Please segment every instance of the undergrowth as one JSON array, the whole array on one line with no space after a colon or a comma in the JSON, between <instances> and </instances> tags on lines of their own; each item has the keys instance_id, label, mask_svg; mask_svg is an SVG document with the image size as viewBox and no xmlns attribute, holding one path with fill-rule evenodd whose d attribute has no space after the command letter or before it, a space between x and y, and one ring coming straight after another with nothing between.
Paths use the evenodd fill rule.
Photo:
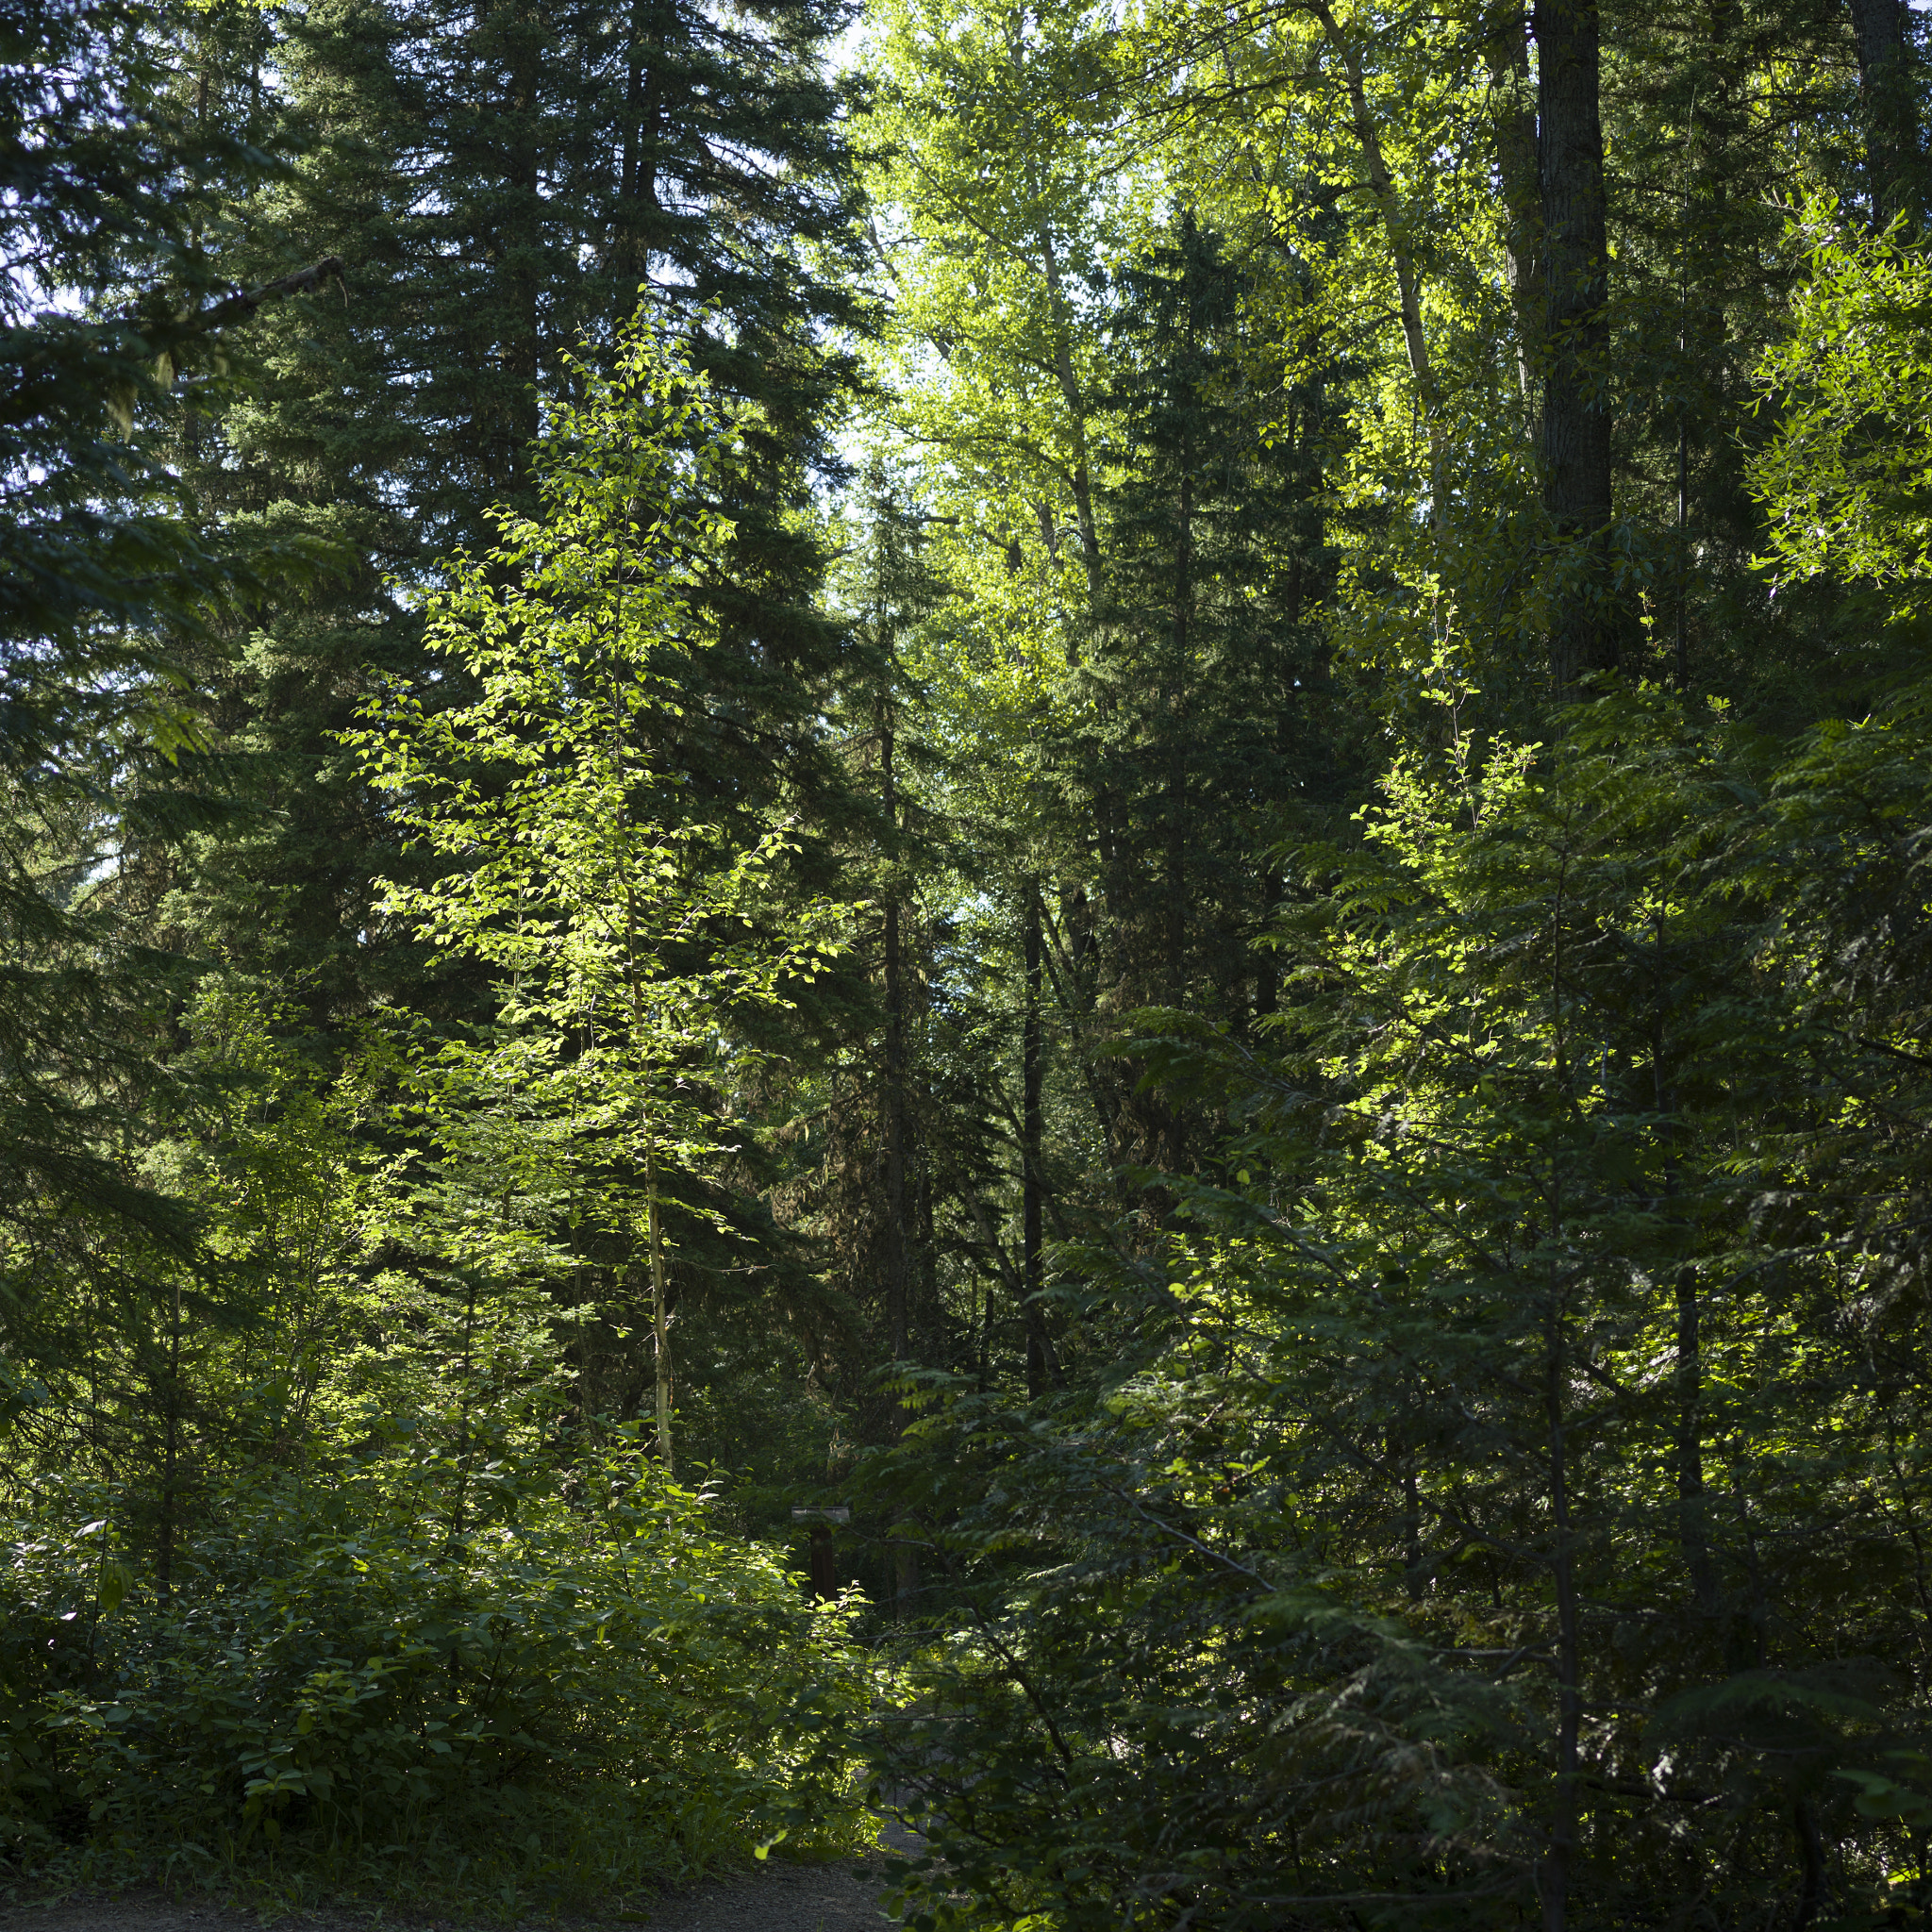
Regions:
<instances>
[{"instance_id":1,"label":"undergrowth","mask_svg":"<svg viewBox=\"0 0 1932 1932\"><path fill-rule=\"evenodd\" d=\"M472 1909L502 1918L598 1906L777 1847L783 1857L837 1857L872 1841L851 1728L873 1701L872 1668L851 1637L846 1607L807 1605L774 1550L717 1533L703 1501L659 1476L632 1445L621 1445L588 1482L540 1456L482 1462L453 1492L447 1471L399 1471L393 1459L363 1458L321 1483L284 1474L235 1482L196 1511L206 1526L176 1553L166 1588L140 1592L119 1553L111 1497L50 1488L0 1538L0 1881L12 1892L143 1882L295 1905L326 1895Z\"/></svg>"}]
</instances>

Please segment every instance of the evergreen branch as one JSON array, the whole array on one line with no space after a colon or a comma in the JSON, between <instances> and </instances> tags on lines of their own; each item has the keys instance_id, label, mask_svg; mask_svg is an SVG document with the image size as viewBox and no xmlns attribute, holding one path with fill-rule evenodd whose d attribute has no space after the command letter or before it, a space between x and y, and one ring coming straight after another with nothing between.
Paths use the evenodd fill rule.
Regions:
<instances>
[{"instance_id":1,"label":"evergreen branch","mask_svg":"<svg viewBox=\"0 0 1932 1932\"><path fill-rule=\"evenodd\" d=\"M313 290L331 277L341 280L344 265L341 257L332 255L251 291L238 292L177 325L173 332L185 337L205 334L249 317L268 302Z\"/></svg>"}]
</instances>

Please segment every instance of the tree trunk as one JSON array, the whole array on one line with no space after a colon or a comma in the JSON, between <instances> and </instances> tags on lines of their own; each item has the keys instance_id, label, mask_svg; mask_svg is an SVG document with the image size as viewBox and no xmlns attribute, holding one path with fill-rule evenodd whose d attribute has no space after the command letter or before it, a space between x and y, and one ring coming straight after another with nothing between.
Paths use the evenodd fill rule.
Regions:
<instances>
[{"instance_id":1,"label":"tree trunk","mask_svg":"<svg viewBox=\"0 0 1932 1932\"><path fill-rule=\"evenodd\" d=\"M1439 392L1421 312L1421 281L1415 264L1406 215L1397 193L1368 98L1360 52L1343 32L1326 0L1312 0L1311 9L1342 61L1350 97L1352 118L1367 177L1381 221L1396 280L1399 315L1418 403L1426 425L1429 450L1432 521L1440 524L1444 512L1442 490L1442 429Z\"/></svg>"},{"instance_id":2,"label":"tree trunk","mask_svg":"<svg viewBox=\"0 0 1932 1932\"><path fill-rule=\"evenodd\" d=\"M651 0L634 0L631 22L616 235L613 239L617 258L641 282L648 278L650 240L646 225L659 211L658 175L658 125L662 108L661 75L665 64L664 9Z\"/></svg>"},{"instance_id":3,"label":"tree trunk","mask_svg":"<svg viewBox=\"0 0 1932 1932\"><path fill-rule=\"evenodd\" d=\"M1675 540L1676 583L1674 657L1674 685L1680 694L1688 689L1688 649L1687 645L1688 598L1690 561L1688 536L1689 496L1688 424L1680 405L1676 432L1676 478ZM1681 356L1686 341L1680 333L1679 347Z\"/></svg>"},{"instance_id":4,"label":"tree trunk","mask_svg":"<svg viewBox=\"0 0 1932 1932\"><path fill-rule=\"evenodd\" d=\"M179 1283L173 1286L167 1358L163 1458L156 1568L157 1594L164 1603L171 1596L176 1531L176 1499L178 1494L182 1307Z\"/></svg>"},{"instance_id":5,"label":"tree trunk","mask_svg":"<svg viewBox=\"0 0 1932 1932\"><path fill-rule=\"evenodd\" d=\"M1053 365L1067 413L1074 452L1071 478L1091 605L1097 617L1104 599L1104 581L1086 434L1086 400L1072 358L1073 317L1062 285L1057 249L1050 225L1042 216L1038 232L1043 278L1048 292L1053 332Z\"/></svg>"},{"instance_id":6,"label":"tree trunk","mask_svg":"<svg viewBox=\"0 0 1932 1932\"><path fill-rule=\"evenodd\" d=\"M1427 1579L1422 1538L1422 1509L1413 1451L1404 1451L1406 1465L1403 1472L1405 1567L1407 1596L1411 1603L1420 1603L1424 1595Z\"/></svg>"},{"instance_id":7,"label":"tree trunk","mask_svg":"<svg viewBox=\"0 0 1932 1932\"><path fill-rule=\"evenodd\" d=\"M1551 1564L1557 1617L1557 1684L1558 1703L1555 1803L1540 1882L1542 1932L1566 1932L1568 1889L1577 1836L1578 1807L1577 1777L1581 1710L1579 1611L1575 1587L1568 1478L1565 1386L1569 1372L1564 1317L1558 1307L1549 1315L1544 1390L1552 1539Z\"/></svg>"},{"instance_id":8,"label":"tree trunk","mask_svg":"<svg viewBox=\"0 0 1932 1932\"><path fill-rule=\"evenodd\" d=\"M1189 696L1191 672L1194 514L1191 423L1182 429L1172 635L1173 663L1166 724L1169 740L1166 782L1164 958L1167 1004L1179 1008L1186 995L1187 885L1186 856L1188 799L1187 739ZM1179 1166L1179 1149L1169 1149L1169 1165ZM1192 363L1191 325L1187 352Z\"/></svg>"},{"instance_id":9,"label":"tree trunk","mask_svg":"<svg viewBox=\"0 0 1932 1932\"><path fill-rule=\"evenodd\" d=\"M1028 1396L1037 1397L1049 1386L1051 1356L1041 1295L1043 1289L1043 1266L1041 1158L1042 1133L1041 1076L1042 1044L1041 911L1037 888L1030 880L1025 887L1024 936L1024 1008L1023 1051L1023 1314L1026 1337Z\"/></svg>"},{"instance_id":10,"label":"tree trunk","mask_svg":"<svg viewBox=\"0 0 1932 1932\"><path fill-rule=\"evenodd\" d=\"M1534 18L1540 60L1539 163L1543 220L1547 373L1544 387L1542 439L1544 500L1557 540L1566 553L1551 650L1552 681L1558 697L1572 695L1584 674L1615 668L1620 651L1607 548L1612 513L1610 409L1605 307L1607 293L1607 207L1600 105L1599 20L1595 0L1539 0Z\"/></svg>"},{"instance_id":11,"label":"tree trunk","mask_svg":"<svg viewBox=\"0 0 1932 1932\"><path fill-rule=\"evenodd\" d=\"M646 1146L647 1230L651 1272L654 1350L655 1415L658 1456L667 1475L674 1469L672 1429L673 1366L670 1342L667 1285L654 1146Z\"/></svg>"},{"instance_id":12,"label":"tree trunk","mask_svg":"<svg viewBox=\"0 0 1932 1932\"><path fill-rule=\"evenodd\" d=\"M934 1217L934 1176L930 1149L924 1137L921 1137L914 1148L918 1175L914 1185L916 1239L915 1243L916 1265L912 1275L920 1307L930 1310L936 1307L938 1298L938 1276Z\"/></svg>"},{"instance_id":13,"label":"tree trunk","mask_svg":"<svg viewBox=\"0 0 1932 1932\"><path fill-rule=\"evenodd\" d=\"M1804 1932L1812 1924L1824 1902L1825 1889L1825 1864L1823 1841L1815 1811L1809 1800L1800 1799L1793 1807L1793 1826L1799 1853L1801 1887L1798 1907L1794 1922L1794 1932Z\"/></svg>"},{"instance_id":14,"label":"tree trunk","mask_svg":"<svg viewBox=\"0 0 1932 1932\"><path fill-rule=\"evenodd\" d=\"M1264 850L1262 886L1262 942L1257 950L1255 1012L1257 1019L1274 1013L1278 1008L1280 979L1278 954L1266 939L1274 932L1283 898L1283 882L1278 861ZM1285 765L1293 755L1298 727L1305 723L1299 716L1299 701L1292 695L1300 680L1291 681L1285 669L1280 675L1281 702L1275 715L1275 753ZM1285 627L1291 636L1299 631L1303 619L1303 567L1298 546L1290 570L1288 601L1284 616ZM1291 418L1292 432L1299 444L1311 426L1306 419Z\"/></svg>"},{"instance_id":15,"label":"tree trunk","mask_svg":"<svg viewBox=\"0 0 1932 1932\"><path fill-rule=\"evenodd\" d=\"M452 1520L452 1546L460 1542L467 1527L467 1486L472 1461L473 1440L472 1424L475 1391L475 1347L476 1318L476 1297L475 1277L466 1272L464 1277L463 1346L459 1371L461 1391L460 1424ZM456 1668L456 1657L452 1653L451 1667Z\"/></svg>"},{"instance_id":16,"label":"tree trunk","mask_svg":"<svg viewBox=\"0 0 1932 1932\"><path fill-rule=\"evenodd\" d=\"M1123 1111L1103 1082L1097 1066L1103 1034L1091 968L1099 947L1085 929L1087 907L1084 893L1077 891L1063 905L1071 945L1061 943L1043 910L1043 902L1036 902L1048 947L1042 956L1050 985L1069 1033L1074 1058L1093 1111L1095 1124L1111 1158L1121 1149ZM1122 1189L1119 1196L1124 1207L1131 1196Z\"/></svg>"},{"instance_id":17,"label":"tree trunk","mask_svg":"<svg viewBox=\"0 0 1932 1932\"><path fill-rule=\"evenodd\" d=\"M1277 1011L1279 993L1279 967L1274 946L1266 942L1266 937L1273 932L1282 900L1281 878L1277 862L1271 857L1265 858L1261 888L1262 908L1261 924L1263 941L1256 950L1255 1016L1258 1019Z\"/></svg>"},{"instance_id":18,"label":"tree trunk","mask_svg":"<svg viewBox=\"0 0 1932 1932\"><path fill-rule=\"evenodd\" d=\"M884 1295L891 1356L896 1362L908 1359L910 1345L909 1275L906 1236L908 1159L905 1094L904 996L900 906L889 890L883 914L883 958L885 1008L885 1075L882 1100L885 1178L885 1207L882 1249ZM890 797L891 730L882 734L887 749L887 787Z\"/></svg>"},{"instance_id":19,"label":"tree trunk","mask_svg":"<svg viewBox=\"0 0 1932 1932\"><path fill-rule=\"evenodd\" d=\"M522 4L502 7L509 45L505 104L508 147L506 163L508 195L501 225L492 238L502 291L502 336L497 352L502 379L490 459L492 485L503 496L509 497L527 477L529 450L540 429L538 389L541 373L541 314L543 236L542 177L544 158L539 144L541 107L542 51L539 33Z\"/></svg>"},{"instance_id":20,"label":"tree trunk","mask_svg":"<svg viewBox=\"0 0 1932 1932\"><path fill-rule=\"evenodd\" d=\"M890 1343L894 1361L909 1360L911 1353L910 1274L906 1224L908 1214L908 1127L906 1091L906 999L902 950L902 911L894 885L889 885L884 904L883 959L885 1005L885 1073L882 1123L885 1157L885 1218L883 1258ZM895 765L894 704L889 642L887 685L879 708L882 807L887 825L898 830ZM920 1585L917 1548L903 1533L895 1533L892 1544L896 1613L903 1619L912 1613ZM911 1409L901 1404L901 1433L912 1423Z\"/></svg>"},{"instance_id":21,"label":"tree trunk","mask_svg":"<svg viewBox=\"0 0 1932 1932\"><path fill-rule=\"evenodd\" d=\"M1503 204L1506 265L1515 325L1519 389L1533 445L1541 441L1541 398L1536 370L1544 343L1547 304L1542 269L1542 205L1537 149L1537 116L1531 101L1527 52L1521 8L1508 7L1491 24L1485 53L1494 100L1493 150Z\"/></svg>"},{"instance_id":22,"label":"tree trunk","mask_svg":"<svg viewBox=\"0 0 1932 1932\"><path fill-rule=\"evenodd\" d=\"M1859 71L1861 116L1864 124L1868 186L1874 225L1882 229L1902 214L1914 226L1923 220L1918 125L1904 0L1849 0Z\"/></svg>"}]
</instances>

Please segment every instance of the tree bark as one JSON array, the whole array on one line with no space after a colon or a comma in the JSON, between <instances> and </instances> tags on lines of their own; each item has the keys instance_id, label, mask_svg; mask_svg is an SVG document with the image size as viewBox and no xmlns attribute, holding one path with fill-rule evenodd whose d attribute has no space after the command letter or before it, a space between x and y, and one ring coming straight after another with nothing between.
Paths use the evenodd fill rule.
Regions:
<instances>
[{"instance_id":1,"label":"tree bark","mask_svg":"<svg viewBox=\"0 0 1932 1932\"><path fill-rule=\"evenodd\" d=\"M673 1472L672 1409L673 1406L673 1365L669 1335L670 1318L655 1146L646 1142L647 1234L652 1291L655 1418L658 1456L667 1475Z\"/></svg>"},{"instance_id":2,"label":"tree bark","mask_svg":"<svg viewBox=\"0 0 1932 1932\"><path fill-rule=\"evenodd\" d=\"M1825 1865L1824 1846L1815 1810L1807 1799L1800 1799L1793 1807L1793 1826L1799 1853L1801 1890L1794 1924L1794 1932L1803 1932L1814 1923L1825 1898Z\"/></svg>"},{"instance_id":3,"label":"tree bark","mask_svg":"<svg viewBox=\"0 0 1932 1932\"><path fill-rule=\"evenodd\" d=\"M885 1210L882 1247L885 1299L891 1347L894 1361L908 1360L910 1347L910 1314L906 1231L908 1162L905 1091L905 1041L901 908L892 891L887 891L883 913L883 959L885 1008L885 1072L882 1112L885 1168ZM894 814L891 700L882 708L882 781L889 822Z\"/></svg>"},{"instance_id":4,"label":"tree bark","mask_svg":"<svg viewBox=\"0 0 1932 1932\"><path fill-rule=\"evenodd\" d=\"M1901 215L1915 225L1924 217L1919 173L1920 146L1904 0L1849 0L1857 50L1866 147L1867 181L1874 225L1882 230Z\"/></svg>"},{"instance_id":5,"label":"tree bark","mask_svg":"<svg viewBox=\"0 0 1932 1932\"><path fill-rule=\"evenodd\" d=\"M178 1487L182 1308L181 1290L177 1282L172 1289L166 1377L163 1461L156 1569L157 1595L165 1603L171 1595L176 1531L176 1501Z\"/></svg>"},{"instance_id":6,"label":"tree bark","mask_svg":"<svg viewBox=\"0 0 1932 1932\"><path fill-rule=\"evenodd\" d=\"M1610 398L1608 391L1607 203L1601 119L1599 17L1595 0L1538 0L1533 23L1539 52L1539 174L1542 199L1546 334L1542 441L1544 503L1564 558L1551 646L1552 681L1558 697L1571 694L1586 673L1615 668L1620 651L1607 549L1612 512Z\"/></svg>"},{"instance_id":7,"label":"tree bark","mask_svg":"<svg viewBox=\"0 0 1932 1932\"><path fill-rule=\"evenodd\" d=\"M1406 1461L1403 1473L1405 1567L1407 1592L1410 1603L1420 1603L1425 1592L1427 1578L1422 1539L1422 1509L1413 1451L1403 1451Z\"/></svg>"},{"instance_id":8,"label":"tree bark","mask_svg":"<svg viewBox=\"0 0 1932 1932\"><path fill-rule=\"evenodd\" d=\"M1274 1014L1278 1008L1279 988L1279 966L1274 947L1267 942L1267 936L1273 932L1282 900L1281 878L1277 862L1269 857L1265 861L1261 884L1261 924L1262 941L1256 950L1255 1018L1259 1019Z\"/></svg>"},{"instance_id":9,"label":"tree bark","mask_svg":"<svg viewBox=\"0 0 1932 1932\"><path fill-rule=\"evenodd\" d=\"M882 1122L885 1159L885 1220L882 1260L891 1349L894 1362L908 1361L911 1354L910 1269L907 1236L908 1150L907 1093L906 1002L901 908L894 881L884 893L883 960L885 1006L885 1072ZM895 833L898 827L895 760L895 701L891 630L886 631L887 679L878 708L881 803L886 824ZM917 1546L896 1529L892 1540L895 1611L903 1620L914 1609L920 1586ZM901 1434L914 1420L909 1407L901 1403ZM880 598L881 625L888 624L886 596Z\"/></svg>"},{"instance_id":10,"label":"tree bark","mask_svg":"<svg viewBox=\"0 0 1932 1932\"><path fill-rule=\"evenodd\" d=\"M543 42L523 0L510 0L496 9L504 17L506 46L499 42L497 58L507 59L503 107L507 124L506 189L501 224L491 240L502 291L503 333L496 351L503 382L489 444L490 474L495 488L507 497L516 491L528 475L528 453L541 425L538 391L542 366L542 178L544 156L540 146Z\"/></svg>"},{"instance_id":11,"label":"tree bark","mask_svg":"<svg viewBox=\"0 0 1932 1932\"><path fill-rule=\"evenodd\" d=\"M1194 517L1192 409L1184 409L1176 510L1177 520L1172 634L1173 664L1165 724L1168 734L1166 789L1164 949L1167 1002L1177 1008L1185 999L1188 896L1186 859L1188 799L1188 706L1191 680ZM1186 353L1191 374L1194 359L1191 286L1185 296L1190 309ZM1195 267L1191 247L1185 272L1191 285ZM1170 1164L1178 1165L1179 1149L1170 1150Z\"/></svg>"},{"instance_id":12,"label":"tree bark","mask_svg":"<svg viewBox=\"0 0 1932 1932\"><path fill-rule=\"evenodd\" d=\"M653 0L634 0L627 58L626 92L615 243L617 256L641 281L649 278L650 223L659 212L658 168L662 94L660 79L666 59L664 8Z\"/></svg>"},{"instance_id":13,"label":"tree bark","mask_svg":"<svg viewBox=\"0 0 1932 1932\"><path fill-rule=\"evenodd\" d=\"M312 291L328 279L341 277L345 266L341 258L333 255L249 291L228 296L185 321L168 324L162 331L169 340L206 333L250 317L267 302L295 294ZM130 310L128 320L138 320L137 315Z\"/></svg>"},{"instance_id":14,"label":"tree bark","mask_svg":"<svg viewBox=\"0 0 1932 1932\"><path fill-rule=\"evenodd\" d=\"M1038 230L1043 276L1048 293L1053 330L1054 369L1067 411L1073 448L1071 478L1090 597L1096 615L1103 602L1104 581L1086 434L1086 402L1072 358L1073 319L1062 286L1057 252L1050 225L1043 217Z\"/></svg>"},{"instance_id":15,"label":"tree bark","mask_svg":"<svg viewBox=\"0 0 1932 1932\"><path fill-rule=\"evenodd\" d=\"M1027 1384L1030 1398L1044 1393L1051 1376L1051 1351L1041 1297L1043 1286L1042 1206L1041 1196L1042 1085L1041 941L1039 890L1030 880L1025 887L1024 942L1024 1007L1023 1050L1023 1311L1026 1339Z\"/></svg>"},{"instance_id":16,"label":"tree bark","mask_svg":"<svg viewBox=\"0 0 1932 1932\"><path fill-rule=\"evenodd\" d=\"M1515 325L1519 388L1532 443L1540 441L1541 420L1537 367L1544 341L1547 302L1541 261L1543 216L1537 147L1537 117L1531 99L1524 17L1519 7L1508 6L1491 23L1485 54L1493 96L1493 152L1502 196L1506 265Z\"/></svg>"},{"instance_id":17,"label":"tree bark","mask_svg":"<svg viewBox=\"0 0 1932 1932\"><path fill-rule=\"evenodd\" d=\"M1555 1800L1548 1842L1540 1877L1542 1932L1566 1932L1568 1890L1577 1836L1581 1686L1579 1608L1574 1577L1564 1391L1570 1371L1564 1318L1559 1305L1549 1313L1544 1388L1552 1538L1551 1565L1557 1618L1557 1685L1558 1703Z\"/></svg>"},{"instance_id":18,"label":"tree bark","mask_svg":"<svg viewBox=\"0 0 1932 1932\"><path fill-rule=\"evenodd\" d=\"M1058 938L1041 902L1037 902L1048 949L1042 955L1048 980L1069 1033L1074 1057L1093 1110L1095 1124L1111 1159L1121 1148L1121 1109L1102 1081L1096 1064L1101 1051L1102 1030L1091 969L1098 945L1083 928L1087 908L1084 892L1075 891L1064 908L1071 941L1071 950ZM1124 1191L1119 1196L1124 1206L1128 1196Z\"/></svg>"},{"instance_id":19,"label":"tree bark","mask_svg":"<svg viewBox=\"0 0 1932 1932\"><path fill-rule=\"evenodd\" d=\"M1343 32L1326 0L1312 0L1311 9L1342 62L1349 92L1351 112L1371 192L1380 216L1397 284L1398 306L1407 355L1429 441L1432 519L1439 524L1443 516L1441 400L1420 307L1421 283L1414 261L1407 222L1368 100L1360 53Z\"/></svg>"}]
</instances>

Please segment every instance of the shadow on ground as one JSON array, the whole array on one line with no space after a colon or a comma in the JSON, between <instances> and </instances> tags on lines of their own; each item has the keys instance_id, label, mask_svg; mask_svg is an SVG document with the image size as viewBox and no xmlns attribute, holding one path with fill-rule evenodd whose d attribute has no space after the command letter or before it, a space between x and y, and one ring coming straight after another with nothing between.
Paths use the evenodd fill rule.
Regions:
<instances>
[{"instance_id":1,"label":"shadow on ground","mask_svg":"<svg viewBox=\"0 0 1932 1932\"><path fill-rule=\"evenodd\" d=\"M643 1908L633 1905L605 1920L579 1919L550 1928L548 1932L612 1932L641 1925L648 1932L887 1932L890 1924L878 1903L886 1886L882 1871L861 1878L848 1861L814 1867L772 1859L751 1870L664 1895ZM45 1903L0 1909L0 1932L259 1932L271 1922L279 1932L478 1932L477 1922L420 1914L391 1915L321 1908L295 1910L275 1917L137 1891L115 1894L71 1895ZM914 1857L920 1844L912 1835L889 1823L885 1834L888 1849Z\"/></svg>"}]
</instances>

